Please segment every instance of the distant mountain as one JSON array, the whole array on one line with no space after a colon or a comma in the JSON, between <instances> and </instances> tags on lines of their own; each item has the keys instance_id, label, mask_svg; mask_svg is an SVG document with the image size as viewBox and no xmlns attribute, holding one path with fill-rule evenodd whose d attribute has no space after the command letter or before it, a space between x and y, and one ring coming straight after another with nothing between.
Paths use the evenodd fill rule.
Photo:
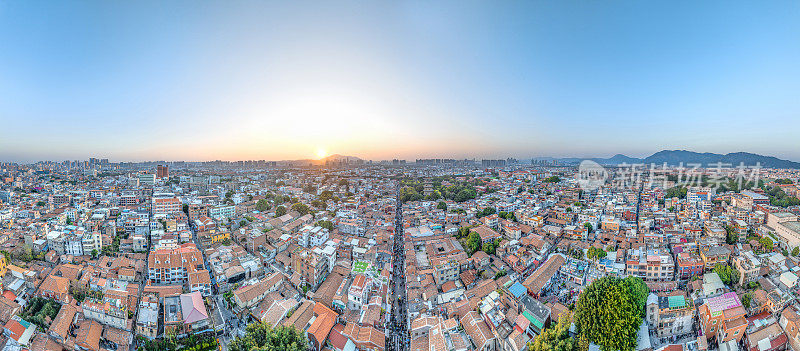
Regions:
<instances>
[{"instance_id":1,"label":"distant mountain","mask_svg":"<svg viewBox=\"0 0 800 351\"><path fill-rule=\"evenodd\" d=\"M642 162L641 159L635 158L620 154L617 154L607 159L593 159L597 162L603 164L615 164L613 165L624 163L632 164L633 163L638 163Z\"/></svg>"},{"instance_id":2,"label":"distant mountain","mask_svg":"<svg viewBox=\"0 0 800 351\"><path fill-rule=\"evenodd\" d=\"M685 163L699 163L706 165L720 162L736 166L742 163L746 165L753 165L760 163L762 167L771 168L800 168L800 163L781 159L771 156L765 156L751 153L739 152L724 154L704 153L700 153L683 150L665 150L656 153L644 159L644 163L651 163L662 164L665 162L670 165L675 165L681 162Z\"/></svg>"},{"instance_id":3,"label":"distant mountain","mask_svg":"<svg viewBox=\"0 0 800 351\"><path fill-rule=\"evenodd\" d=\"M692 163L697 163L706 166L720 162L736 166L742 163L746 165L750 166L760 163L762 167L769 168L800 168L800 163L781 159L771 156L765 156L751 153L739 152L725 154L705 153L701 153L684 150L664 150L655 153L643 159L630 157L622 154L617 154L609 158L591 158L589 159L603 165L618 165L622 163L629 163L627 164L640 163L649 164L653 163L659 165L666 163L669 165L678 165L682 162L685 165ZM577 158L562 158L558 159L548 158L537 158L537 160L557 160L563 163L572 164L576 164L585 159Z\"/></svg>"}]
</instances>

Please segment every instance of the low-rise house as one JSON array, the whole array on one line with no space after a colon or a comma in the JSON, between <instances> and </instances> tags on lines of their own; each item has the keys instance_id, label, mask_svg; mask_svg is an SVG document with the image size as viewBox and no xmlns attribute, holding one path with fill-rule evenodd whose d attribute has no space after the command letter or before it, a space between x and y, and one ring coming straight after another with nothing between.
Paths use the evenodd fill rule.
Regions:
<instances>
[{"instance_id":1,"label":"low-rise house","mask_svg":"<svg viewBox=\"0 0 800 351\"><path fill-rule=\"evenodd\" d=\"M800 350L800 314L796 306L791 306L784 309L780 314L779 323L788 338L790 346L793 350Z\"/></svg>"},{"instance_id":2,"label":"low-rise house","mask_svg":"<svg viewBox=\"0 0 800 351\"><path fill-rule=\"evenodd\" d=\"M746 312L735 292L732 292L707 299L704 304L699 307L698 312L703 333L707 339L716 338L717 342L722 343L732 340L739 341L743 337L748 324L745 318Z\"/></svg>"},{"instance_id":3,"label":"low-rise house","mask_svg":"<svg viewBox=\"0 0 800 351\"><path fill-rule=\"evenodd\" d=\"M718 264L727 264L731 254L731 251L726 246L720 245L714 245L712 246L706 246L700 249L700 256L704 263L706 271L710 271Z\"/></svg>"},{"instance_id":4,"label":"low-rise house","mask_svg":"<svg viewBox=\"0 0 800 351\"><path fill-rule=\"evenodd\" d=\"M501 234L490 228L491 227L486 225L482 225L471 229L479 234L482 243L488 243L492 242L496 239L500 239L502 237Z\"/></svg>"},{"instance_id":5,"label":"low-rise house","mask_svg":"<svg viewBox=\"0 0 800 351\"><path fill-rule=\"evenodd\" d=\"M674 280L675 263L672 256L662 250L654 249L645 250L633 249L628 251L626 262L626 272L630 275L639 277L646 281L670 281Z\"/></svg>"},{"instance_id":6,"label":"low-rise house","mask_svg":"<svg viewBox=\"0 0 800 351\"><path fill-rule=\"evenodd\" d=\"M491 351L496 350L496 340L491 330L479 313L474 311L471 311L461 318L460 322L465 332L470 338L473 345L473 349L477 351Z\"/></svg>"},{"instance_id":7,"label":"low-rise house","mask_svg":"<svg viewBox=\"0 0 800 351\"><path fill-rule=\"evenodd\" d=\"M660 296L651 293L647 299L646 314L648 323L655 336L665 340L673 336L679 336L694 333L693 326L695 310L694 305L684 295Z\"/></svg>"},{"instance_id":8,"label":"low-rise house","mask_svg":"<svg viewBox=\"0 0 800 351\"><path fill-rule=\"evenodd\" d=\"M142 298L137 316L136 325L136 333L152 340L158 335L158 323L159 313L158 306L159 308L158 298L154 296L147 296Z\"/></svg>"},{"instance_id":9,"label":"low-rise house","mask_svg":"<svg viewBox=\"0 0 800 351\"><path fill-rule=\"evenodd\" d=\"M374 351L381 351L385 350L386 337L384 333L371 326L360 326L355 323L348 323L342 331L342 335L346 336L354 343L357 350Z\"/></svg>"},{"instance_id":10,"label":"low-rise house","mask_svg":"<svg viewBox=\"0 0 800 351\"><path fill-rule=\"evenodd\" d=\"M276 272L252 285L246 285L236 289L233 293L233 300L234 302L240 310L245 310L257 304L269 293L273 291L276 291L286 278L281 272Z\"/></svg>"},{"instance_id":11,"label":"low-rise house","mask_svg":"<svg viewBox=\"0 0 800 351\"><path fill-rule=\"evenodd\" d=\"M789 343L788 338L774 318L770 317L766 319L754 319L747 328L745 340L745 345L748 351L779 351L786 350Z\"/></svg>"},{"instance_id":12,"label":"low-rise house","mask_svg":"<svg viewBox=\"0 0 800 351\"><path fill-rule=\"evenodd\" d=\"M695 276L700 275L704 272L705 264L699 256L692 252L681 252L677 254L676 263L677 266L676 279L689 279Z\"/></svg>"},{"instance_id":13,"label":"low-rise house","mask_svg":"<svg viewBox=\"0 0 800 351\"><path fill-rule=\"evenodd\" d=\"M180 302L184 327L184 332L189 333L202 333L210 330L210 318L205 306L203 298L199 292L192 292L194 293L182 294L180 296Z\"/></svg>"},{"instance_id":14,"label":"low-rise house","mask_svg":"<svg viewBox=\"0 0 800 351\"><path fill-rule=\"evenodd\" d=\"M60 343L64 344L68 337L77 313L77 308L71 304L65 304L67 305L62 305L56 317L53 321L48 330L48 335L52 338Z\"/></svg>"},{"instance_id":15,"label":"low-rise house","mask_svg":"<svg viewBox=\"0 0 800 351\"><path fill-rule=\"evenodd\" d=\"M18 316L14 316L3 326L3 335L9 338L9 340L18 345L26 346L30 344L36 330L36 325L24 320Z\"/></svg>"},{"instance_id":16,"label":"low-rise house","mask_svg":"<svg viewBox=\"0 0 800 351\"><path fill-rule=\"evenodd\" d=\"M540 267L524 280L523 284L527 289L529 294L536 296L540 295L543 289L547 288L556 276L560 268L566 261L565 256L560 254L552 254Z\"/></svg>"},{"instance_id":17,"label":"low-rise house","mask_svg":"<svg viewBox=\"0 0 800 351\"><path fill-rule=\"evenodd\" d=\"M93 320L85 319L76 326L75 331L76 335L74 341L75 349L83 351L100 351L100 340L103 328L101 324Z\"/></svg>"},{"instance_id":18,"label":"low-rise house","mask_svg":"<svg viewBox=\"0 0 800 351\"><path fill-rule=\"evenodd\" d=\"M4 296L0 296L0 323L7 323L13 316L18 314L22 309L21 305ZM12 295L8 297L13 297Z\"/></svg>"},{"instance_id":19,"label":"low-rise house","mask_svg":"<svg viewBox=\"0 0 800 351\"><path fill-rule=\"evenodd\" d=\"M69 278L53 276L52 274L47 276L36 292L36 297L43 297L55 300L63 304L69 304L72 300L69 290L70 282Z\"/></svg>"},{"instance_id":20,"label":"low-rise house","mask_svg":"<svg viewBox=\"0 0 800 351\"><path fill-rule=\"evenodd\" d=\"M761 261L755 256L753 252L749 250L741 253L733 259L733 266L740 273L739 281L739 285L744 286L751 282L756 281L761 277Z\"/></svg>"},{"instance_id":21,"label":"low-rise house","mask_svg":"<svg viewBox=\"0 0 800 351\"><path fill-rule=\"evenodd\" d=\"M318 351L322 350L330 333L338 318L338 314L318 301L314 306L313 311L315 318L311 325L306 332L309 341L314 351Z\"/></svg>"}]
</instances>

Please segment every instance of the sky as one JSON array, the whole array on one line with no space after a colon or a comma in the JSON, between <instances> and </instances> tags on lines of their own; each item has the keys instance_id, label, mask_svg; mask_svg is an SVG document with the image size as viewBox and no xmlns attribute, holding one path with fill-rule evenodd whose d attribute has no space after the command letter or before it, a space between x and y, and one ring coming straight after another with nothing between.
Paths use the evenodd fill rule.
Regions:
<instances>
[{"instance_id":1,"label":"sky","mask_svg":"<svg viewBox=\"0 0 800 351\"><path fill-rule=\"evenodd\" d=\"M327 1L66 1L33 1L0 1L0 160L20 162L98 157L117 161L184 160L301 159L336 153L374 159L529 157L607 157L620 153L639 158L667 148L720 153L746 151L800 161L800 1Z\"/></svg>"}]
</instances>

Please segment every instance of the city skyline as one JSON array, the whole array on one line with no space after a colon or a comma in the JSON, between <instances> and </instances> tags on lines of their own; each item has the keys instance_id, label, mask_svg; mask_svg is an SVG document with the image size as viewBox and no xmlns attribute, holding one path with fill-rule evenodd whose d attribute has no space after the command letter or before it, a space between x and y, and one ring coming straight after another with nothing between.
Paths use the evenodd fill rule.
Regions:
<instances>
[{"instance_id":1,"label":"city skyline","mask_svg":"<svg viewBox=\"0 0 800 351\"><path fill-rule=\"evenodd\" d=\"M331 154L322 149L317 149L313 157L293 159L220 159L198 160L176 159L149 159L133 160L117 159L103 155L92 155L84 158L68 159L46 159L23 161L13 161L0 159L0 163L22 164L87 162L92 165L117 164L121 163L140 164L200 163L223 162L260 162L285 163L312 162L323 167L330 162L341 162L353 164L367 162L374 162L378 163L387 162L420 163L424 164L441 161L441 163L466 161L478 164L482 161L507 161L511 164L546 162L556 162L566 165L576 165L582 161L592 161L607 165L633 165L637 164L660 165L673 167L678 166L696 165L709 168L720 167L755 166L773 168L800 168L800 163L790 159L783 159L768 155L762 155L744 152L737 152L724 154L695 152L688 150L662 150L656 153L637 156L618 154L607 157L560 157L544 156L522 157L514 155L509 155L494 157L437 157L395 158L376 159L362 158L355 155L343 155L336 153Z\"/></svg>"},{"instance_id":2,"label":"city skyline","mask_svg":"<svg viewBox=\"0 0 800 351\"><path fill-rule=\"evenodd\" d=\"M452 1L275 0L0 1L0 350L239 351L282 350L301 351L635 351L800 350L800 30L800 1L636 0Z\"/></svg>"},{"instance_id":3,"label":"city skyline","mask_svg":"<svg viewBox=\"0 0 800 351\"><path fill-rule=\"evenodd\" d=\"M609 157L617 153L639 158L667 148L719 153L744 151L796 161L800 160L796 139L800 106L794 92L800 91L800 33L800 4L786 1L754 5L741 2L690 2L646 3L627 1L606 4L570 2L524 4L432 3L245 4L140 2L133 4L95 2L52 4L32 2L0 4L0 120L6 132L0 140L0 160L22 162L100 157L128 161L159 160L286 160L319 158L320 152L355 156L366 159L553 157Z\"/></svg>"}]
</instances>

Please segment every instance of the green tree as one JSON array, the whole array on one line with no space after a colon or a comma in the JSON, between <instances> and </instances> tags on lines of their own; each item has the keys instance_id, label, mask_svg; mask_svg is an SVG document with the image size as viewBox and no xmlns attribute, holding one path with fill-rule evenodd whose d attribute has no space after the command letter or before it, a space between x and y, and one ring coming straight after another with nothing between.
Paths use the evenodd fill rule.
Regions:
<instances>
[{"instance_id":1,"label":"green tree","mask_svg":"<svg viewBox=\"0 0 800 351\"><path fill-rule=\"evenodd\" d=\"M761 285L758 281L752 281L747 284L747 288L753 290L758 289L762 286Z\"/></svg>"},{"instance_id":2,"label":"green tree","mask_svg":"<svg viewBox=\"0 0 800 351\"><path fill-rule=\"evenodd\" d=\"M446 211L447 209L447 204L443 201L439 201L439 203L437 205L437 209L444 210Z\"/></svg>"},{"instance_id":3,"label":"green tree","mask_svg":"<svg viewBox=\"0 0 800 351\"><path fill-rule=\"evenodd\" d=\"M20 315L20 317L29 322L36 324L37 326L46 330L49 326L51 322L57 315L61 307L60 303L46 298L34 297L28 301L24 309Z\"/></svg>"},{"instance_id":4,"label":"green tree","mask_svg":"<svg viewBox=\"0 0 800 351\"><path fill-rule=\"evenodd\" d=\"M592 233L594 231L593 226L588 222L586 222L585 221L584 226L587 230L588 233Z\"/></svg>"},{"instance_id":5,"label":"green tree","mask_svg":"<svg viewBox=\"0 0 800 351\"><path fill-rule=\"evenodd\" d=\"M636 277L630 277L623 279L615 277L605 277L591 283L580 296L575 307L575 322L578 332L589 341L596 343L605 351L632 351L636 345L637 332L645 313L645 305L649 290L642 280Z\"/></svg>"},{"instance_id":6,"label":"green tree","mask_svg":"<svg viewBox=\"0 0 800 351\"><path fill-rule=\"evenodd\" d=\"M686 187L681 186L677 186L666 190L665 194L665 198L671 198L676 197L680 199L682 199L686 197L688 190Z\"/></svg>"},{"instance_id":7,"label":"green tree","mask_svg":"<svg viewBox=\"0 0 800 351\"><path fill-rule=\"evenodd\" d=\"M713 268L713 272L718 274L722 282L728 285L734 285L738 283L740 274L737 270L733 268L726 264L719 263Z\"/></svg>"},{"instance_id":8,"label":"green tree","mask_svg":"<svg viewBox=\"0 0 800 351\"><path fill-rule=\"evenodd\" d=\"M726 234L726 243L730 245L735 244L738 240L738 234L734 229L734 228L728 225L725 226Z\"/></svg>"},{"instance_id":9,"label":"green tree","mask_svg":"<svg viewBox=\"0 0 800 351\"><path fill-rule=\"evenodd\" d=\"M463 189L458 192L452 199L456 202L462 202L473 199L477 196L477 192L473 189L469 188L471 189Z\"/></svg>"},{"instance_id":10,"label":"green tree","mask_svg":"<svg viewBox=\"0 0 800 351\"><path fill-rule=\"evenodd\" d=\"M759 239L759 243L761 244L765 251L772 251L774 247L774 243L772 239L768 236L764 236Z\"/></svg>"},{"instance_id":11,"label":"green tree","mask_svg":"<svg viewBox=\"0 0 800 351\"><path fill-rule=\"evenodd\" d=\"M466 227L460 227L457 232L456 237L458 239L460 239L466 237L470 234L470 227L468 226L464 226Z\"/></svg>"},{"instance_id":12,"label":"green tree","mask_svg":"<svg viewBox=\"0 0 800 351\"><path fill-rule=\"evenodd\" d=\"M749 291L742 296L742 297L741 301L743 306L747 309L749 310L752 299L752 295Z\"/></svg>"},{"instance_id":13,"label":"green tree","mask_svg":"<svg viewBox=\"0 0 800 351\"><path fill-rule=\"evenodd\" d=\"M293 327L280 326L275 328L270 327L267 323L262 322L260 323L251 323L247 325L244 337L237 337L228 344L228 351L270 351L274 350L289 351L308 351L308 342L304 334Z\"/></svg>"},{"instance_id":14,"label":"green tree","mask_svg":"<svg viewBox=\"0 0 800 351\"><path fill-rule=\"evenodd\" d=\"M301 203L297 202L299 203L296 203L291 206L291 210L299 213L302 215L308 214L310 211L308 205Z\"/></svg>"},{"instance_id":15,"label":"green tree","mask_svg":"<svg viewBox=\"0 0 800 351\"><path fill-rule=\"evenodd\" d=\"M492 242L485 242L482 247L482 251L483 251L488 254L495 254L496 252L496 247L494 243Z\"/></svg>"},{"instance_id":16,"label":"green tree","mask_svg":"<svg viewBox=\"0 0 800 351\"><path fill-rule=\"evenodd\" d=\"M480 218L491 215L496 213L496 209L493 207L487 207L477 213L475 217Z\"/></svg>"},{"instance_id":17,"label":"green tree","mask_svg":"<svg viewBox=\"0 0 800 351\"><path fill-rule=\"evenodd\" d=\"M796 247L791 251L793 252L791 252L793 256L799 256L800 254L800 247Z\"/></svg>"},{"instance_id":18,"label":"green tree","mask_svg":"<svg viewBox=\"0 0 800 351\"><path fill-rule=\"evenodd\" d=\"M285 215L287 212L286 208L282 205L277 207L275 212L275 216L278 217Z\"/></svg>"},{"instance_id":19,"label":"green tree","mask_svg":"<svg viewBox=\"0 0 800 351\"><path fill-rule=\"evenodd\" d=\"M411 187L405 187L400 189L400 202L418 201L423 199L423 197L415 188Z\"/></svg>"},{"instance_id":20,"label":"green tree","mask_svg":"<svg viewBox=\"0 0 800 351\"><path fill-rule=\"evenodd\" d=\"M800 205L800 199L792 196L787 195L783 190L778 187L772 187L765 193L770 199L770 203L775 206L784 207L788 207L793 206Z\"/></svg>"},{"instance_id":21,"label":"green tree","mask_svg":"<svg viewBox=\"0 0 800 351\"><path fill-rule=\"evenodd\" d=\"M334 198L333 192L329 190L323 190L318 197L319 200L325 202Z\"/></svg>"},{"instance_id":22,"label":"green tree","mask_svg":"<svg viewBox=\"0 0 800 351\"><path fill-rule=\"evenodd\" d=\"M12 252L12 258L14 258L22 261L28 263L26 262L31 262L34 258L34 257L31 246L26 244Z\"/></svg>"},{"instance_id":23,"label":"green tree","mask_svg":"<svg viewBox=\"0 0 800 351\"><path fill-rule=\"evenodd\" d=\"M476 232L472 231L468 236L466 244L466 250L468 255L470 256L481 248L481 240L480 235Z\"/></svg>"},{"instance_id":24,"label":"green tree","mask_svg":"<svg viewBox=\"0 0 800 351\"><path fill-rule=\"evenodd\" d=\"M561 179L557 176L553 175L555 176L551 176L544 179L543 182L550 183L556 183L560 182Z\"/></svg>"},{"instance_id":25,"label":"green tree","mask_svg":"<svg viewBox=\"0 0 800 351\"><path fill-rule=\"evenodd\" d=\"M517 220L514 212L512 212L500 211L498 214L499 217L505 219L515 221Z\"/></svg>"},{"instance_id":26,"label":"green tree","mask_svg":"<svg viewBox=\"0 0 800 351\"><path fill-rule=\"evenodd\" d=\"M332 222L328 220L321 220L317 222L316 225L327 229L331 232L334 228L334 226Z\"/></svg>"},{"instance_id":27,"label":"green tree","mask_svg":"<svg viewBox=\"0 0 800 351\"><path fill-rule=\"evenodd\" d=\"M598 260L607 256L607 253L603 250L599 248L592 246L588 249L586 256L588 259L593 260Z\"/></svg>"},{"instance_id":28,"label":"green tree","mask_svg":"<svg viewBox=\"0 0 800 351\"><path fill-rule=\"evenodd\" d=\"M263 212L269 210L271 207L269 202L265 199L261 199L257 201L256 206L256 210L260 211L258 212Z\"/></svg>"},{"instance_id":29,"label":"green tree","mask_svg":"<svg viewBox=\"0 0 800 351\"><path fill-rule=\"evenodd\" d=\"M529 344L529 351L578 351L578 340L570 336L569 329L572 322L572 314L568 312L562 314L559 318L557 323L542 331L542 333L536 336L532 343Z\"/></svg>"}]
</instances>

